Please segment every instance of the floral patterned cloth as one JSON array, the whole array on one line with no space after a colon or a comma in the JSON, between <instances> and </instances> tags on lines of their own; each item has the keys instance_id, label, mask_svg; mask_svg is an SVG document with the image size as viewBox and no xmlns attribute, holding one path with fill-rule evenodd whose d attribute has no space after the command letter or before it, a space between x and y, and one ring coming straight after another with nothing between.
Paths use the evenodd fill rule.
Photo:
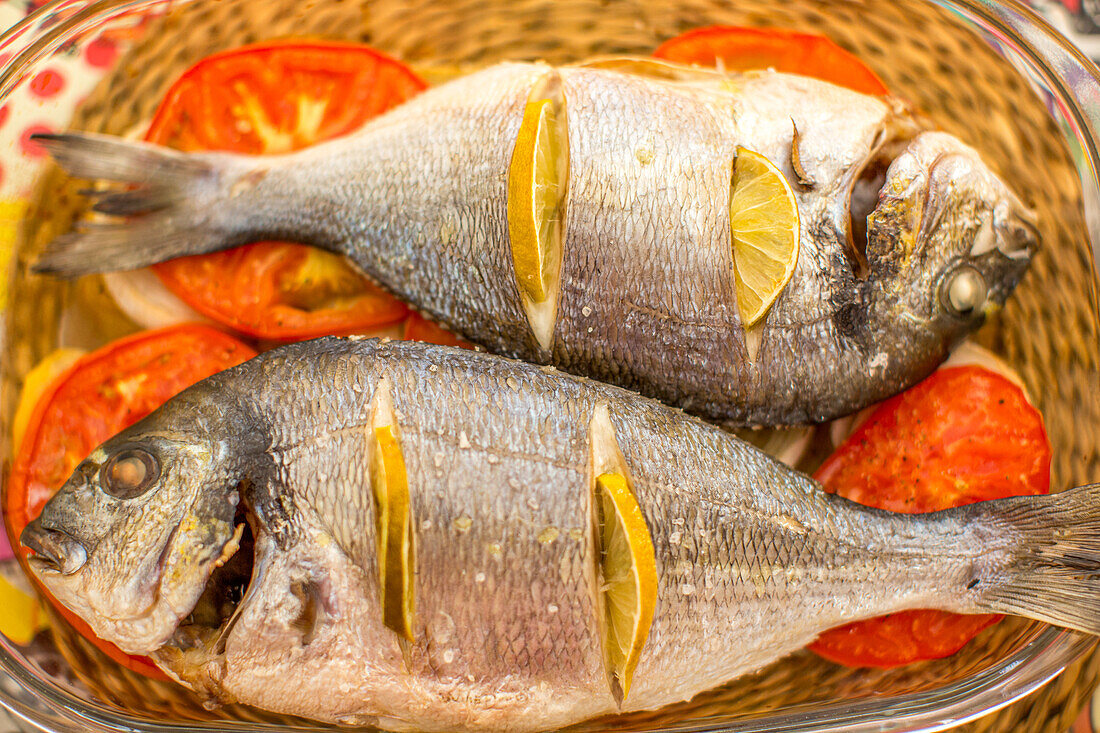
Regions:
<instances>
[{"instance_id":1,"label":"floral patterned cloth","mask_svg":"<svg viewBox=\"0 0 1100 733\"><path fill-rule=\"evenodd\" d=\"M106 70L111 67L128 41L138 29L122 27L104 33L84 43L69 45L56 54L36 75L14 92L0 109L0 268L7 269L15 241L16 229L44 160L44 151L29 139L34 133L57 131L69 118L73 110L93 88ZM54 654L42 636L46 621L45 614L14 559L11 543L4 530L0 528L0 633L26 648L29 656L40 656L47 669L55 663ZM42 5L46 0L0 0L0 28L9 28ZM25 723L19 723L0 708L0 733L13 733L27 728ZM6 278L0 278L0 310L7 304ZM8 55L0 51L0 64L8 61ZM57 19L48 17L42 21L46 26Z\"/></svg>"}]
</instances>

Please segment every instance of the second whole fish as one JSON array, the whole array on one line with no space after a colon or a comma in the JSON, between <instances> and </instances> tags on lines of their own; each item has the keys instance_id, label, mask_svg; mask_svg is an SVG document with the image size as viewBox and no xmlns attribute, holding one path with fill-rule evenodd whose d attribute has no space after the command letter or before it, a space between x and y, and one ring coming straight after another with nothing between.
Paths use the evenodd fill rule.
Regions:
<instances>
[{"instance_id":1,"label":"second whole fish","mask_svg":"<svg viewBox=\"0 0 1100 733\"><path fill-rule=\"evenodd\" d=\"M903 609L932 607L967 613L1012 613L1100 634L1100 484L1057 495L986 502L930 515L895 515L849 503L720 429L636 394L525 363L426 344L329 339L284 346L197 384L93 451L23 534L34 572L50 592L86 620L97 634L131 653L151 655L165 671L204 696L327 721L370 724L396 730L543 730L610 713L654 708L683 700L793 652L832 626ZM599 607L606 581L595 527L594 484L610 465L627 482L648 535L653 567L652 620L625 685L607 660L608 625ZM371 438L381 424L396 430L407 488L408 628L393 626L380 601L395 578L381 569L379 508L371 471L382 445Z\"/></svg>"},{"instance_id":2,"label":"second whole fish","mask_svg":"<svg viewBox=\"0 0 1100 733\"><path fill-rule=\"evenodd\" d=\"M133 267L263 239L289 239L344 254L370 277L445 326L494 352L559 368L637 391L730 426L779 426L821 421L856 411L923 378L1015 288L1038 244L1034 217L970 147L928 125L895 100L867 96L812 79L772 72L728 76L662 66L669 79L614 69L505 63L437 87L365 125L358 133L292 154L258 158L225 154L186 154L89 134L37 137L73 175L141 185L105 196L95 209L128 218L61 237L39 259L36 270L68 276ZM542 326L524 309L508 226L510 165L530 95L549 87L566 120L558 163L569 170L560 205L560 265ZM740 147L764 155L790 180L802 224L795 273L761 323L746 330L738 313L731 234L731 178Z\"/></svg>"}]
</instances>

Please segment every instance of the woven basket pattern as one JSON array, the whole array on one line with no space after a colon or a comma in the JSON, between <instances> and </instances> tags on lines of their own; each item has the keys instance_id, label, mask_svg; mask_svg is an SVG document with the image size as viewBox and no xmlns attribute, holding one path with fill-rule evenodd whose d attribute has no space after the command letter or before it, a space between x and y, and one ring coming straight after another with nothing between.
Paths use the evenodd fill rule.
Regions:
<instances>
[{"instance_id":1,"label":"woven basket pattern","mask_svg":"<svg viewBox=\"0 0 1100 733\"><path fill-rule=\"evenodd\" d=\"M1061 132L1018 72L981 39L943 11L916 0L844 0L665 0L352 0L321 3L310 0L194 0L157 21L78 110L74 128L120 135L150 117L168 85L188 66L215 51L257 41L286 37L330 38L367 42L416 66L429 80L444 77L455 68L478 67L508 58L568 62L599 54L647 54L666 38L694 27L717 23L821 31L866 61L896 94L914 103L945 129L976 147L1039 214L1044 248L1007 308L977 336L1019 370L1045 417L1054 450L1054 487L1061 488L1099 478L1100 400L1096 398L1098 346L1096 295L1077 173ZM853 671L832 665L804 652L673 709L584 724L581 729L653 728L686 718L709 717L711 722L764 715L776 709L897 690L926 691L988 667L988 660L1009 654L1033 634L1037 625L1009 618L988 630L955 657L892 671ZM95 277L71 284L28 275L27 264L46 242L66 230L85 207L76 184L55 170L44 177L26 221L8 317L9 349L4 355L3 417L10 420L22 376L56 344L59 313L74 302L104 315L90 326L108 339L131 327L112 305ZM60 621L55 626L58 645L82 681L105 702L154 718L276 720L280 718L233 705L209 711L181 687L143 678L111 662ZM966 727L971 731L1019 730L1062 733L1100 678L1100 656L1094 653L1035 695Z\"/></svg>"}]
</instances>

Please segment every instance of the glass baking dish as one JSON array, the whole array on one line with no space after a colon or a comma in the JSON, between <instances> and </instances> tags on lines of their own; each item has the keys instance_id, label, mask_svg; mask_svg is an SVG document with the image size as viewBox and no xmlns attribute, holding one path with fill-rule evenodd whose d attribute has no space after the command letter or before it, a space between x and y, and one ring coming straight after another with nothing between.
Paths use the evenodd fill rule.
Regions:
<instances>
[{"instance_id":1,"label":"glass baking dish","mask_svg":"<svg viewBox=\"0 0 1100 733\"><path fill-rule=\"evenodd\" d=\"M1100 419L1095 252L1100 237L1097 125L1100 121L1100 80L1096 67L1034 14L1012 0L907 0L896 3L807 0L756 2L601 0L523 1L459 0L290 2L286 0L54 0L0 35L0 95L12 118L31 123L49 111L13 101L53 59L86 52L107 31L122 53L81 107L73 126L121 133L148 115L174 70L225 46L290 35L364 40L413 64L427 77L510 57L565 61L602 53L645 53L666 38L691 27L720 23L817 29L856 51L895 89L949 128L971 125L964 112L983 108L989 87L1017 97L1005 109L1019 109L1019 116L991 139L964 139L1000 157L1001 167L1016 166L1026 188L1028 175L1065 173L1048 213L1057 219L1056 246L1034 276L1031 296L1023 294L985 340L1013 364L1032 364L1025 376L1051 426L1057 488L1097 478ZM994 635L985 634L955 658L890 672L839 669L804 653L672 710L583 724L579 729L720 731L933 731L984 717L1037 690L1093 647L1095 639L1039 624L1009 621ZM31 726L53 731L306 730L316 725L236 710L209 714L176 689L167 694L181 696L159 707L148 699L162 693L70 649L62 665L44 669L14 642L0 635L0 704ZM58 327L64 313L81 295L80 288L26 276L31 234L42 218L41 185L30 193L30 208L16 217L18 251L11 259L4 304L2 426L5 477L11 460L8 432L20 381L31 364L60 342L95 346L113 333L93 318ZM30 176L25 159L0 146L2 174ZM1020 145L1040 152L1033 159L1005 155ZM1052 136L1045 146L1027 130L1028 123ZM51 116L47 126L63 130L71 121ZM1043 123L1028 122L1025 108L1039 110ZM96 684L118 673L119 685ZM1075 282L1056 293L1049 284ZM999 75L982 65L983 53ZM1038 327L1018 325L1033 316ZM1033 341L1017 337L1032 328ZM1038 184L1039 198L1052 193Z\"/></svg>"}]
</instances>

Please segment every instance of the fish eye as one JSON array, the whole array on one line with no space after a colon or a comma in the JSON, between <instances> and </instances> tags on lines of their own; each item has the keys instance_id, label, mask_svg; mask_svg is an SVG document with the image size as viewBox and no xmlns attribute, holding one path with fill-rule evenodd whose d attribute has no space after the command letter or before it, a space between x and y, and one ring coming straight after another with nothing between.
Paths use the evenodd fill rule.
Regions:
<instances>
[{"instance_id":1,"label":"fish eye","mask_svg":"<svg viewBox=\"0 0 1100 733\"><path fill-rule=\"evenodd\" d=\"M101 485L106 493L118 499L132 499L144 493L159 479L160 470L159 463L151 453L142 448L131 447L122 449L108 460L100 471Z\"/></svg>"},{"instance_id":2,"label":"fish eye","mask_svg":"<svg viewBox=\"0 0 1100 733\"><path fill-rule=\"evenodd\" d=\"M962 266L956 268L945 277L941 285L940 292L941 302L949 312L958 317L967 317L984 306L988 293L988 288L983 276L974 268L967 266Z\"/></svg>"}]
</instances>

